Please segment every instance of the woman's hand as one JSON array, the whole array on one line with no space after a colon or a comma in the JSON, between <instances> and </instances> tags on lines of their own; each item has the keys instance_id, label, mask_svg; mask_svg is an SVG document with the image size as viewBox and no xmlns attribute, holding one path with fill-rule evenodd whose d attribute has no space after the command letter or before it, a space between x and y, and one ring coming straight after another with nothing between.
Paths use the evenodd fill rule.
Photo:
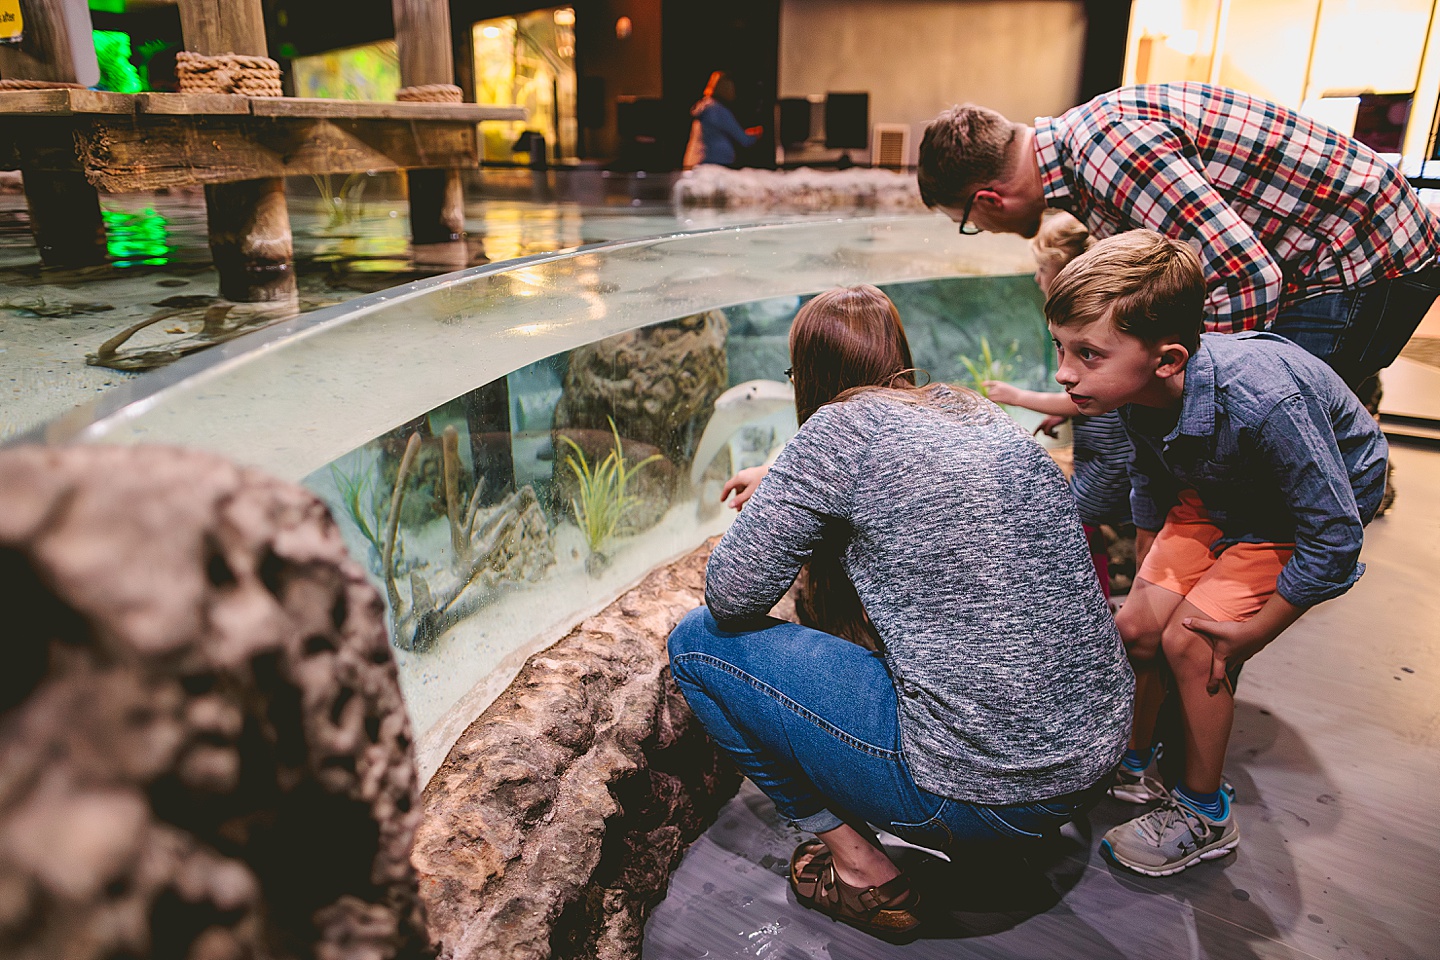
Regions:
<instances>
[{"instance_id":1,"label":"woman's hand","mask_svg":"<svg viewBox=\"0 0 1440 960\"><path fill-rule=\"evenodd\" d=\"M988 398L996 403L1002 404L1019 405L1021 401L1021 390L1008 383L1002 381L986 380L984 384Z\"/></svg>"},{"instance_id":2,"label":"woman's hand","mask_svg":"<svg viewBox=\"0 0 1440 960\"><path fill-rule=\"evenodd\" d=\"M722 488L720 499L724 503L733 491L735 495L729 506L738 511L748 501L769 469L769 465L763 465L742 470L738 472L728 480Z\"/></svg>"}]
</instances>

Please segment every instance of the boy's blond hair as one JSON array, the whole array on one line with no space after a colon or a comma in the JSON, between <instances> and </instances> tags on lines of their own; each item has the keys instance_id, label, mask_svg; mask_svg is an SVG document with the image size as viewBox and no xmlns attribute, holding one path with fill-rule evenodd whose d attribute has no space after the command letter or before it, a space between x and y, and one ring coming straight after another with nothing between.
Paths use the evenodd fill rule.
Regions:
<instances>
[{"instance_id":1,"label":"boy's blond hair","mask_svg":"<svg viewBox=\"0 0 1440 960\"><path fill-rule=\"evenodd\" d=\"M1035 236L1029 241L1032 255L1039 264L1053 263L1062 266L1073 260L1095 243L1086 226L1069 213L1053 209L1044 216Z\"/></svg>"},{"instance_id":2,"label":"boy's blond hair","mask_svg":"<svg viewBox=\"0 0 1440 960\"><path fill-rule=\"evenodd\" d=\"M972 189L993 182L1006 180L1016 167L1020 133L1025 129L1024 125L1012 122L994 110L971 104L962 104L945 111L928 124L922 138L917 175L922 200L928 208L962 206Z\"/></svg>"},{"instance_id":3,"label":"boy's blond hair","mask_svg":"<svg viewBox=\"0 0 1440 960\"><path fill-rule=\"evenodd\" d=\"M1077 325L1108 318L1115 328L1152 345L1162 342L1179 342L1193 353L1198 348L1206 290L1201 262L1195 251L1186 244L1150 230L1133 230L1100 241L1063 268L1053 282L1045 306L1046 321L1057 326Z\"/></svg>"}]
</instances>

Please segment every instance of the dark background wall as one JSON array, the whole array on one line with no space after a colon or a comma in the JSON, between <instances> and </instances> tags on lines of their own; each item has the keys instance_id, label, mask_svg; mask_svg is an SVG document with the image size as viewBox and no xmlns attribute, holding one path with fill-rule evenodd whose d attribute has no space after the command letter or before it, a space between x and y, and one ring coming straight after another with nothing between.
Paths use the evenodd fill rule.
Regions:
<instances>
[{"instance_id":1,"label":"dark background wall","mask_svg":"<svg viewBox=\"0 0 1440 960\"><path fill-rule=\"evenodd\" d=\"M576 45L581 155L624 168L671 169L678 167L690 127L690 111L713 69L729 71L737 83L736 113L743 126L764 126L762 141L742 154L741 163L772 167L775 155L774 105L780 88L782 0L571 0L576 12ZM269 49L287 71L291 58L393 37L392 0L265 0ZM1083 100L1120 83L1131 0L1084 0L1085 34L1077 100ZM519 0L450 0L456 81L473 97L472 25L478 21L561 4ZM94 13L96 27L164 37L179 49L178 20L172 8L141 10L121 15ZM805 48L805 60L815 66L838 54L820 44L814 49ZM875 73L853 87L883 87L887 81L879 64ZM628 17L632 28L628 37L617 36L616 21ZM807 44L807 37L786 37L789 47ZM846 4L837 1L833 14L843 17ZM965 7L966 2L937 2L938 6ZM1021 90L1026 78L1018 75L1013 82ZM820 83L810 94L830 88Z\"/></svg>"},{"instance_id":2,"label":"dark background wall","mask_svg":"<svg viewBox=\"0 0 1440 960\"><path fill-rule=\"evenodd\" d=\"M659 100L664 94L662 68L664 28L660 0L580 0L576 5L577 71L579 75L579 108L583 155L607 159L621 154L621 144L617 131L618 103L622 99ZM632 29L629 37L617 37L616 24L620 17L629 17Z\"/></svg>"},{"instance_id":3,"label":"dark background wall","mask_svg":"<svg viewBox=\"0 0 1440 960\"><path fill-rule=\"evenodd\" d=\"M667 131L679 137L677 147L682 153L689 130L689 109L700 96L711 71L719 69L730 73L736 83L737 95L734 111L742 126L764 125L765 132L760 141L739 156L740 162L754 166L774 166L775 147L773 115L778 83L780 0L730 0L706 4L693 0L663 0L664 40L662 72L667 114Z\"/></svg>"}]
</instances>

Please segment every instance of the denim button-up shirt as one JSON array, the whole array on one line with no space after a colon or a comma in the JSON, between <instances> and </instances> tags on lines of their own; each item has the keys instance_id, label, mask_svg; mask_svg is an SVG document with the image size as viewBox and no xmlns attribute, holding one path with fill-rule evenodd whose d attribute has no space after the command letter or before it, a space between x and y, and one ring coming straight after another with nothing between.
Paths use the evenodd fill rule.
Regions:
<instances>
[{"instance_id":1,"label":"denim button-up shirt","mask_svg":"<svg viewBox=\"0 0 1440 960\"><path fill-rule=\"evenodd\" d=\"M1289 602L1305 608L1344 593L1364 571L1358 560L1365 525L1374 516L1383 495L1388 446L1376 422L1327 364L1285 339L1268 333L1252 332L1226 336L1206 334L1187 365L1179 415L1129 405L1120 412L1136 448L1131 467L1133 517L1138 528L1158 531L1182 489L1194 488L1221 534L1216 550L1237 542L1295 543L1294 554L1278 578L1277 591Z\"/></svg>"}]
</instances>

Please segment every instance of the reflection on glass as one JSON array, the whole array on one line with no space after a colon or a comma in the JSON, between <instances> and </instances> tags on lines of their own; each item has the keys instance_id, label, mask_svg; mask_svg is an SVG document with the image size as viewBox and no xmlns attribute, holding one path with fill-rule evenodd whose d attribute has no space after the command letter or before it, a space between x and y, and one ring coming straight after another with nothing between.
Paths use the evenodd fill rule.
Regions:
<instances>
[{"instance_id":1,"label":"reflection on glass","mask_svg":"<svg viewBox=\"0 0 1440 960\"><path fill-rule=\"evenodd\" d=\"M102 214L107 236L107 252L115 267L152 266L166 265L170 260L171 248L169 242L167 219L151 207L137 213L130 213L106 210Z\"/></svg>"}]
</instances>

